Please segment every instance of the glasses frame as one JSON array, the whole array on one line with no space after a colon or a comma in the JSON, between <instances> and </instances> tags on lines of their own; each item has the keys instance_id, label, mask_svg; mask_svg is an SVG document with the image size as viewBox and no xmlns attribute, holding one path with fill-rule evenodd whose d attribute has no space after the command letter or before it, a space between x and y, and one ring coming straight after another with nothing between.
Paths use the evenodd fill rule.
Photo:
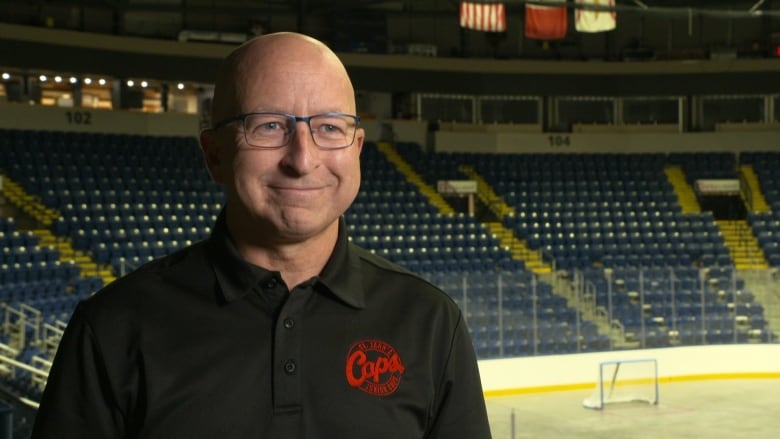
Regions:
<instances>
[{"instance_id":1,"label":"glasses frame","mask_svg":"<svg viewBox=\"0 0 780 439\"><path fill-rule=\"evenodd\" d=\"M345 113L335 112L328 112L307 116L299 116L291 114L278 112L248 112L224 119L213 125L212 130L216 130L236 121L241 121L242 125L244 138L247 145L252 148L259 149L278 149L286 146L291 142L294 137L295 130L291 129L287 134L288 138L284 144L272 147L260 146L252 145L246 135L247 131L245 124L248 117L255 115L273 115L285 117L292 121L294 126L299 122L305 122L311 135L312 140L317 147L324 150L337 150L346 148L352 146L354 143L361 118L359 116ZM321 116L328 116L347 117L354 120L355 126L352 139L349 144L338 147L324 147L318 144L314 137L314 133L311 127L310 123L312 119Z\"/></svg>"}]
</instances>

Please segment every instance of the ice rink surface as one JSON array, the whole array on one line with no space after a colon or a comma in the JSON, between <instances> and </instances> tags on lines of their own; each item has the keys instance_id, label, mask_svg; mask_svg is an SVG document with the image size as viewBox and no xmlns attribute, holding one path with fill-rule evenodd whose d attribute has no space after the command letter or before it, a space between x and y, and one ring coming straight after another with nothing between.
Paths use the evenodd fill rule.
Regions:
<instances>
[{"instance_id":1,"label":"ice rink surface","mask_svg":"<svg viewBox=\"0 0 780 439\"><path fill-rule=\"evenodd\" d=\"M581 402L592 394L592 390L579 390L524 394L513 396L490 397L486 399L494 439L541 438L677 439L684 438L738 438L761 439L780 438L780 379L730 379L680 382L661 382L659 386L659 404L632 403L609 405L603 410L585 409ZM512 413L514 413L514 428L512 424Z\"/></svg>"}]
</instances>

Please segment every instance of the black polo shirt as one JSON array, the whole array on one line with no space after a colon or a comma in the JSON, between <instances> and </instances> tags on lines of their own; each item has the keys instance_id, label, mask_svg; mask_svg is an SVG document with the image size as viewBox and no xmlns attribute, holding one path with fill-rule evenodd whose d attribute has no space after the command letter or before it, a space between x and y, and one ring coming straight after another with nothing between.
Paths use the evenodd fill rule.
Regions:
<instances>
[{"instance_id":1,"label":"black polo shirt","mask_svg":"<svg viewBox=\"0 0 780 439\"><path fill-rule=\"evenodd\" d=\"M348 242L342 220L335 249L322 274L289 291L278 274L246 263L235 250L221 216L210 239L151 263L113 283L78 306L61 341L35 423L33 438L263 438L394 439L417 438L489 438L490 434L475 355L462 315L449 296L423 279Z\"/></svg>"}]
</instances>

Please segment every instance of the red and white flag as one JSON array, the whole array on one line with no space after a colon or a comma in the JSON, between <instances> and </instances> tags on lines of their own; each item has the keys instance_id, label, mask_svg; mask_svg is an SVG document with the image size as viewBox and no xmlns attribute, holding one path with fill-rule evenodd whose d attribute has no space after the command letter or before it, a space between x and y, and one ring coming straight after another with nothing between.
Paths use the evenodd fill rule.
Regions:
<instances>
[{"instance_id":1,"label":"red and white flag","mask_svg":"<svg viewBox=\"0 0 780 439\"><path fill-rule=\"evenodd\" d=\"M525 24L524 35L528 38L542 40L550 40L561 39L566 36L568 23L567 18L567 8L564 6L549 6L534 4L525 4ZM552 1L546 1L551 4L563 4L560 0Z\"/></svg>"},{"instance_id":2,"label":"red and white flag","mask_svg":"<svg viewBox=\"0 0 780 439\"><path fill-rule=\"evenodd\" d=\"M506 15L504 3L484 3L460 2L460 26L466 28L480 31L493 32L506 32Z\"/></svg>"},{"instance_id":3,"label":"red and white flag","mask_svg":"<svg viewBox=\"0 0 780 439\"><path fill-rule=\"evenodd\" d=\"M616 12L614 10L608 10L581 8L577 8L575 12L575 27L577 31L590 33L610 31L616 28ZM582 5L591 5L614 8L615 4L615 0L576 0L576 3Z\"/></svg>"}]
</instances>

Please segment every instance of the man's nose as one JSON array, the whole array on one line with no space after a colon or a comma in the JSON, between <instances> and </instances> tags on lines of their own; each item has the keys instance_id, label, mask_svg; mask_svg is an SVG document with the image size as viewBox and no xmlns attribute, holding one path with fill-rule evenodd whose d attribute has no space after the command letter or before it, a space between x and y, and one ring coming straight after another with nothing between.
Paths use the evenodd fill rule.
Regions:
<instances>
[{"instance_id":1,"label":"man's nose","mask_svg":"<svg viewBox=\"0 0 780 439\"><path fill-rule=\"evenodd\" d=\"M319 166L319 159L320 149L315 143L308 123L303 121L297 121L292 132L292 138L288 146L284 159L284 164L289 168L300 174L304 174Z\"/></svg>"}]
</instances>

